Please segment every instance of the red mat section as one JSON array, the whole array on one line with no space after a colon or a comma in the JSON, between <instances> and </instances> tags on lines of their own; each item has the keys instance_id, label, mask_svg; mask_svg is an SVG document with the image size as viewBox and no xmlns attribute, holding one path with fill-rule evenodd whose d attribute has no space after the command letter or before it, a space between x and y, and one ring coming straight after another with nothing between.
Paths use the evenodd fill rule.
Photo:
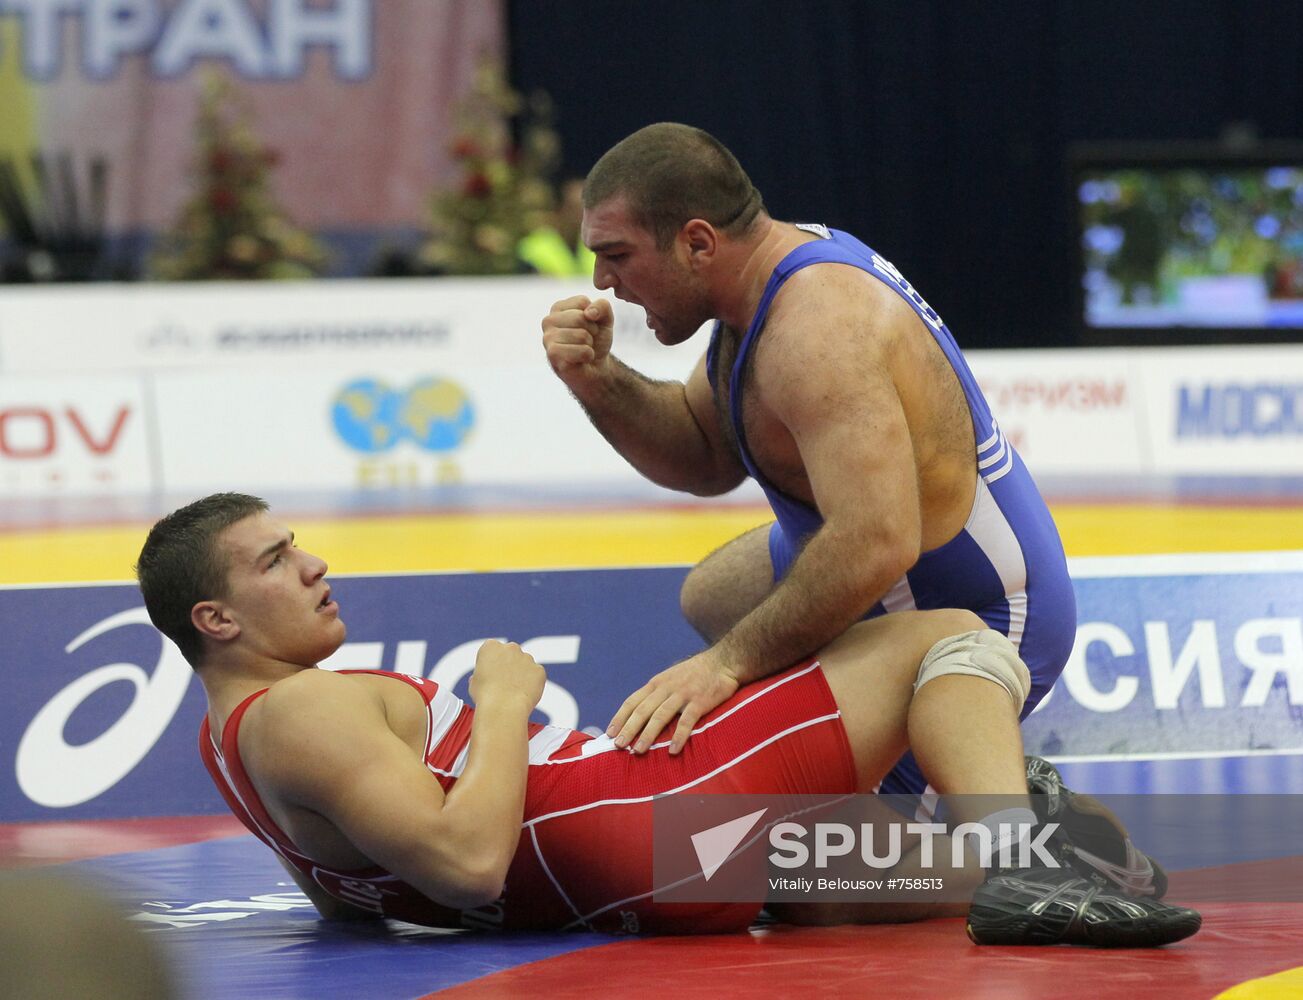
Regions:
<instances>
[{"instance_id":1,"label":"red mat section","mask_svg":"<svg viewBox=\"0 0 1303 1000\"><path fill-rule=\"evenodd\" d=\"M1300 901L1303 884L1303 856L1299 856L1225 865L1212 868L1194 869L1170 873L1169 897L1182 900L1199 910L1211 902L1233 902L1245 900L1288 903ZM1303 964L1303 942L1300 942L1299 961Z\"/></svg>"},{"instance_id":2,"label":"red mat section","mask_svg":"<svg viewBox=\"0 0 1303 1000\"><path fill-rule=\"evenodd\" d=\"M971 1000L1130 1000L1141 997L1209 998L1237 983L1303 964L1303 904L1216 904L1204 906L1204 929L1186 942L1163 949L1101 950L1068 947L1036 948L980 948L968 942L960 920L937 920L912 925L844 928L774 928L737 936L628 940L553 958L494 974L438 993L445 1000L483 1000L524 996L585 997L629 989L641 995L654 988L682 1000L743 996L777 997L813 993L823 996L916 998L961 997Z\"/></svg>"}]
</instances>

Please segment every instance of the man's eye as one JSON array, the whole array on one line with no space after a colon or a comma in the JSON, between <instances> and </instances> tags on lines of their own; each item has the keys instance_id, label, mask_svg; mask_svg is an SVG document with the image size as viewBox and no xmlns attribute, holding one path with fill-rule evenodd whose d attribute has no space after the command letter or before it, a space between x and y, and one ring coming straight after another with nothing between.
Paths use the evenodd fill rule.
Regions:
<instances>
[{"instance_id":1,"label":"man's eye","mask_svg":"<svg viewBox=\"0 0 1303 1000\"><path fill-rule=\"evenodd\" d=\"M278 553L274 557L269 564L269 568L276 566L278 563L282 561L282 554Z\"/></svg>"}]
</instances>

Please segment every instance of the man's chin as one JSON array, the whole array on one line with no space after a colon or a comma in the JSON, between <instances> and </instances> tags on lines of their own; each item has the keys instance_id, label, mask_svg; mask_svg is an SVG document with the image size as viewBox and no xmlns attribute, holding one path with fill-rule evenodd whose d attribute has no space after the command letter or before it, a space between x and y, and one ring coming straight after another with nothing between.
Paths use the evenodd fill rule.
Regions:
<instances>
[{"instance_id":1,"label":"man's chin","mask_svg":"<svg viewBox=\"0 0 1303 1000\"><path fill-rule=\"evenodd\" d=\"M337 619L333 624L330 637L316 652L315 660L318 664L336 653L345 642L347 635L347 628L343 621Z\"/></svg>"},{"instance_id":2,"label":"man's chin","mask_svg":"<svg viewBox=\"0 0 1303 1000\"><path fill-rule=\"evenodd\" d=\"M697 331L694 329L686 331L675 329L669 329L662 327L653 328L655 339L664 346L675 346L682 343L691 337Z\"/></svg>"}]
</instances>

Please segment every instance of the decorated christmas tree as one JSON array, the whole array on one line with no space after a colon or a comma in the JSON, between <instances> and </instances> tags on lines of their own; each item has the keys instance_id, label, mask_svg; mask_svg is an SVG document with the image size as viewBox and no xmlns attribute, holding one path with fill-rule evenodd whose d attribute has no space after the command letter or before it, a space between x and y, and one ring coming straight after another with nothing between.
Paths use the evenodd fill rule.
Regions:
<instances>
[{"instance_id":1,"label":"decorated christmas tree","mask_svg":"<svg viewBox=\"0 0 1303 1000\"><path fill-rule=\"evenodd\" d=\"M456 275L509 274L527 270L517 251L521 238L552 222L557 197L551 178L560 160L560 142L551 125L551 99L538 92L527 100L509 86L498 63L486 60L478 67L471 92L457 110L456 130L450 149L458 174L452 185L432 199L432 234L420 253L423 265L436 272Z\"/></svg>"},{"instance_id":2,"label":"decorated christmas tree","mask_svg":"<svg viewBox=\"0 0 1303 1000\"><path fill-rule=\"evenodd\" d=\"M212 75L204 83L196 130L198 148L194 164L194 192L185 203L173 228L163 235L152 260L152 276L167 280L209 280L306 278L320 272L326 259L322 248L309 234L295 226L277 205L270 190L269 177L278 162L278 153L261 143L252 130L250 112L224 79Z\"/></svg>"}]
</instances>

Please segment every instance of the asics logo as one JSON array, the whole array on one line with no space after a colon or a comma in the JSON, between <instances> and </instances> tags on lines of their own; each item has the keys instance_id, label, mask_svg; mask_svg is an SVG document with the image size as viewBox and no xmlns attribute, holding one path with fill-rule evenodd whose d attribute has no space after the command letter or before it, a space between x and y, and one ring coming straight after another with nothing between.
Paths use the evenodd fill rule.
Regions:
<instances>
[{"instance_id":1,"label":"asics logo","mask_svg":"<svg viewBox=\"0 0 1303 1000\"><path fill-rule=\"evenodd\" d=\"M15 763L16 778L21 789L32 801L54 809L81 804L105 792L132 771L151 750L173 718L191 681L192 671L176 647L160 636L161 649L152 673L133 663L112 663L100 667L70 682L35 715L19 742ZM74 712L103 687L123 680L135 686L135 696L124 714L97 737L81 745L70 745L64 738L65 727ZM64 648L69 655L105 633L130 625L151 626L145 608L136 608L113 615L85 630Z\"/></svg>"}]
</instances>

